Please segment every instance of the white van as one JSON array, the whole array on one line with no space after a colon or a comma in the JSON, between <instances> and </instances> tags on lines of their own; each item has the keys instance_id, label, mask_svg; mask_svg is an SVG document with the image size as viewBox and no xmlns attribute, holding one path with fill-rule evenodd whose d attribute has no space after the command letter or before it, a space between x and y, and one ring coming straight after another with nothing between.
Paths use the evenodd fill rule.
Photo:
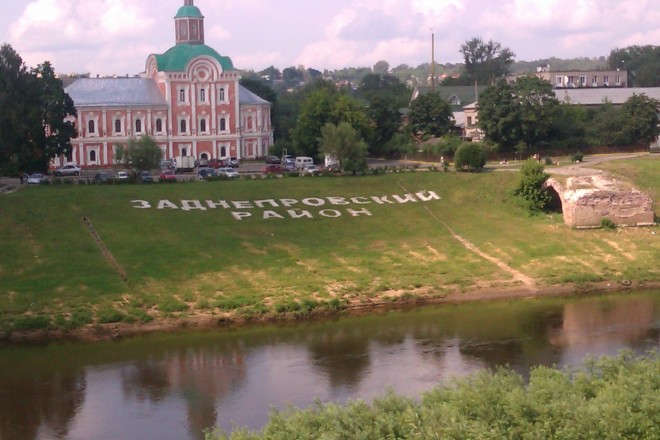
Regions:
<instances>
[{"instance_id":1,"label":"white van","mask_svg":"<svg viewBox=\"0 0 660 440\"><path fill-rule=\"evenodd\" d=\"M295 158L295 165L297 169L302 169L309 165L313 165L314 163L312 157L300 156Z\"/></svg>"}]
</instances>

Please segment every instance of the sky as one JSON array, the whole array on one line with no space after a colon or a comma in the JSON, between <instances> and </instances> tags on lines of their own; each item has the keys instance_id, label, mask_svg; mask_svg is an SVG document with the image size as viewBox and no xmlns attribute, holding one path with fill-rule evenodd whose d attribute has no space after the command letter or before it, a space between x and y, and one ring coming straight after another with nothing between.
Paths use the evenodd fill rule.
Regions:
<instances>
[{"instance_id":1,"label":"sky","mask_svg":"<svg viewBox=\"0 0 660 440\"><path fill-rule=\"evenodd\" d=\"M660 45L660 0L300 0L194 0L205 17L206 43L222 55L231 57L235 68L259 71L272 65L282 70L293 65L321 70L348 67L371 67L380 60L386 60L392 68L404 63L413 67L431 61L431 34L435 39L435 61L439 63L462 63L461 44L474 37L497 41L514 52L516 61L533 61L546 58L607 57L613 49L636 45ZM133 75L144 71L147 57L152 53L163 53L174 44L174 16L184 0L0 0L0 43L9 43L30 68L49 60L58 73L89 73L95 75Z\"/></svg>"}]
</instances>

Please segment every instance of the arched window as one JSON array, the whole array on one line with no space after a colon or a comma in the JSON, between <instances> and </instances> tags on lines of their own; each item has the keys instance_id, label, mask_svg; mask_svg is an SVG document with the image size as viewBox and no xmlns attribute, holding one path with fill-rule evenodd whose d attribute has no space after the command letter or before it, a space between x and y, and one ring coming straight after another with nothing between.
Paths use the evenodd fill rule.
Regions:
<instances>
[{"instance_id":1,"label":"arched window","mask_svg":"<svg viewBox=\"0 0 660 440\"><path fill-rule=\"evenodd\" d=\"M141 119L136 119L135 124L135 132L137 133L141 133L142 131L142 123Z\"/></svg>"},{"instance_id":2,"label":"arched window","mask_svg":"<svg viewBox=\"0 0 660 440\"><path fill-rule=\"evenodd\" d=\"M224 88L220 88L219 91L219 96L218 98L220 102L224 102L225 100L225 90Z\"/></svg>"},{"instance_id":3,"label":"arched window","mask_svg":"<svg viewBox=\"0 0 660 440\"><path fill-rule=\"evenodd\" d=\"M88 132L91 134L95 133L95 123L93 120L89 120L91 121L88 121Z\"/></svg>"},{"instance_id":4,"label":"arched window","mask_svg":"<svg viewBox=\"0 0 660 440\"><path fill-rule=\"evenodd\" d=\"M223 146L220 151L220 156L224 158L225 157L227 156L226 152L226 148L227 147Z\"/></svg>"},{"instance_id":5,"label":"arched window","mask_svg":"<svg viewBox=\"0 0 660 440\"><path fill-rule=\"evenodd\" d=\"M156 121L156 132L158 132L158 133L162 132L162 119L158 118Z\"/></svg>"},{"instance_id":6,"label":"arched window","mask_svg":"<svg viewBox=\"0 0 660 440\"><path fill-rule=\"evenodd\" d=\"M120 119L116 119L114 125L114 129L115 133L121 133L121 121Z\"/></svg>"},{"instance_id":7,"label":"arched window","mask_svg":"<svg viewBox=\"0 0 660 440\"><path fill-rule=\"evenodd\" d=\"M187 127L186 120L181 120L180 125L180 133L186 133L187 131Z\"/></svg>"},{"instance_id":8,"label":"arched window","mask_svg":"<svg viewBox=\"0 0 660 440\"><path fill-rule=\"evenodd\" d=\"M179 102L181 103L185 103L186 99L185 98L185 91L184 89L180 89L179 94Z\"/></svg>"},{"instance_id":9,"label":"arched window","mask_svg":"<svg viewBox=\"0 0 660 440\"><path fill-rule=\"evenodd\" d=\"M200 89L200 95L199 93L200 98L200 102L205 102L206 100L206 90L204 89Z\"/></svg>"},{"instance_id":10,"label":"arched window","mask_svg":"<svg viewBox=\"0 0 660 440\"><path fill-rule=\"evenodd\" d=\"M209 157L207 153L202 153L200 157L200 159L207 160L209 160Z\"/></svg>"},{"instance_id":11,"label":"arched window","mask_svg":"<svg viewBox=\"0 0 660 440\"><path fill-rule=\"evenodd\" d=\"M226 120L225 118L221 118L220 121L220 131L222 132L226 131Z\"/></svg>"},{"instance_id":12,"label":"arched window","mask_svg":"<svg viewBox=\"0 0 660 440\"><path fill-rule=\"evenodd\" d=\"M200 132L205 133L206 131L206 119L201 119L200 122Z\"/></svg>"},{"instance_id":13,"label":"arched window","mask_svg":"<svg viewBox=\"0 0 660 440\"><path fill-rule=\"evenodd\" d=\"M96 152L95 150L91 150L89 153L89 161L92 162L96 162Z\"/></svg>"}]
</instances>

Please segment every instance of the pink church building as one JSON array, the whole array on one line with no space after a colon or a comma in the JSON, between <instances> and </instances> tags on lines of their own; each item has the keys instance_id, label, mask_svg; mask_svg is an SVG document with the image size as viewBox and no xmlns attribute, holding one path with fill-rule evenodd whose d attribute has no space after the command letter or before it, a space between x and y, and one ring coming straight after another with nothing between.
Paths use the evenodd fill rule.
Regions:
<instances>
[{"instance_id":1,"label":"pink church building","mask_svg":"<svg viewBox=\"0 0 660 440\"><path fill-rule=\"evenodd\" d=\"M145 73L134 77L80 78L64 89L73 100L78 113L75 121L79 136L72 140L73 151L70 156L55 159L55 166L71 162L84 167L105 167L114 165L114 151L117 145L126 145L129 139L147 135L153 138L162 150L164 160L182 156L192 156L197 159L230 158L254 158L266 156L273 141L273 132L271 124L271 104L240 85L240 72L234 68L232 61L204 43L204 16L192 0L185 0L175 17L176 44L163 54L152 54L147 57Z\"/></svg>"}]
</instances>

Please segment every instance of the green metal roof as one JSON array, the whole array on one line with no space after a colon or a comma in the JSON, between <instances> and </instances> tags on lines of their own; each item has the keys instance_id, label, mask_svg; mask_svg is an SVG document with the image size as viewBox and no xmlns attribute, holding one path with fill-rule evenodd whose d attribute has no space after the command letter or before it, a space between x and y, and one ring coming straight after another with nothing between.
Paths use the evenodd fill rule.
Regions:
<instances>
[{"instance_id":1,"label":"green metal roof","mask_svg":"<svg viewBox=\"0 0 660 440\"><path fill-rule=\"evenodd\" d=\"M212 48L206 45L200 44L190 45L192 44L177 44L163 54L155 54L156 59L159 71L173 72L184 71L190 60L200 56L207 56L216 59L224 70L234 70L233 63L229 57L222 56Z\"/></svg>"},{"instance_id":2,"label":"green metal roof","mask_svg":"<svg viewBox=\"0 0 660 440\"><path fill-rule=\"evenodd\" d=\"M203 16L199 8L195 6L189 5L185 5L180 8L179 9L175 17L176 18L192 17L199 18L203 18Z\"/></svg>"}]
</instances>

